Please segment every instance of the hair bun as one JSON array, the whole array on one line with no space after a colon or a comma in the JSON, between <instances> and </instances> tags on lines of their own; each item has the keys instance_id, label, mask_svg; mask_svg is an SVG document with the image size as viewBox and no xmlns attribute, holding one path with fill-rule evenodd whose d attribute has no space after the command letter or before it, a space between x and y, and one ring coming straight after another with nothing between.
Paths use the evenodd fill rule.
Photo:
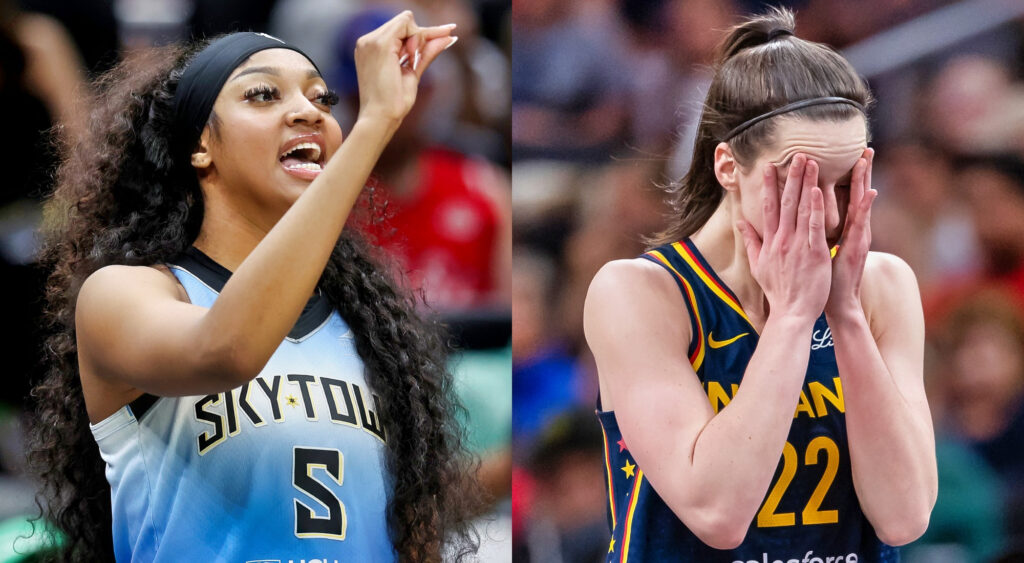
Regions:
<instances>
[{"instance_id":1,"label":"hair bun","mask_svg":"<svg viewBox=\"0 0 1024 563\"><path fill-rule=\"evenodd\" d=\"M723 62L743 50L771 43L779 37L794 36L795 28L795 17L793 12L785 8L773 7L764 14L750 18L732 28L721 47L719 62Z\"/></svg>"}]
</instances>

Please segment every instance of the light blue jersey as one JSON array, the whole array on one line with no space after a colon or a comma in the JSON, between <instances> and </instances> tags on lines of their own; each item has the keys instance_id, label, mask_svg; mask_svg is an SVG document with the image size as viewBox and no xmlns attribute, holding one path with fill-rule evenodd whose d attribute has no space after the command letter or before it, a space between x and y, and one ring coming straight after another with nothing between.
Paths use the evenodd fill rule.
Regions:
<instances>
[{"instance_id":1,"label":"light blue jersey","mask_svg":"<svg viewBox=\"0 0 1024 563\"><path fill-rule=\"evenodd\" d=\"M112 490L113 540L117 562L171 562L192 561L325 563L394 561L396 557L387 531L386 512L389 484L384 461L386 436L379 415L379 403L367 385L350 329L321 297L309 304L296 326L255 379L238 388L217 395L155 398L147 395L92 427ZM194 305L210 307L230 273L194 248L170 266Z\"/></svg>"}]
</instances>

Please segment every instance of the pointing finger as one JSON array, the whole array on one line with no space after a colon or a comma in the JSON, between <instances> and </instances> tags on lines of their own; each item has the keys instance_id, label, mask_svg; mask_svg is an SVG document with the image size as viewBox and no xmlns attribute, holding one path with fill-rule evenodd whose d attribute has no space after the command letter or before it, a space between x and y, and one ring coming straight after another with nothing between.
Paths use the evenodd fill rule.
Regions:
<instances>
[{"instance_id":1,"label":"pointing finger","mask_svg":"<svg viewBox=\"0 0 1024 563\"><path fill-rule=\"evenodd\" d=\"M418 65L414 64L414 68L421 78L426 69L439 55L443 51L455 44L459 40L457 36L443 36L431 40L422 48L422 57Z\"/></svg>"},{"instance_id":2,"label":"pointing finger","mask_svg":"<svg viewBox=\"0 0 1024 563\"><path fill-rule=\"evenodd\" d=\"M425 27L420 28L423 40L428 41L443 37L450 37L457 26L455 23L450 23L445 25Z\"/></svg>"}]
</instances>

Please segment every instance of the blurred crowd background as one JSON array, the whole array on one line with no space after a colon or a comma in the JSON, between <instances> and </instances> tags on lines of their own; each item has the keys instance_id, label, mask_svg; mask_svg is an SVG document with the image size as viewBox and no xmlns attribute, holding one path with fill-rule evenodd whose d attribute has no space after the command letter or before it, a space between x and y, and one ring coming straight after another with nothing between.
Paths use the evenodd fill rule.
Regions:
<instances>
[{"instance_id":1,"label":"blurred crowd background","mask_svg":"<svg viewBox=\"0 0 1024 563\"><path fill-rule=\"evenodd\" d=\"M798 13L797 36L838 47L868 79L878 100L872 112L875 179L874 248L899 255L913 266L923 293L927 326L926 378L938 439L940 492L929 531L903 553L908 563L1012 561L1024 543L1024 3L1013 0L578 0L417 0L400 4L363 0L0 0L0 99L6 102L5 180L0 186L0 281L5 294L4 383L0 388L0 562L25 560L31 542L14 543L34 511L32 482L23 472L22 430L31 382L37 377L41 330L37 321L44 273L34 265L43 208L57 158L50 145L53 132L83 127L81 96L94 78L136 49L241 29L269 32L310 53L343 100L335 112L345 129L352 123L357 95L351 52L355 38L406 7L427 24L458 22L460 41L430 69L415 109L378 165L371 186L378 201L386 201L386 222L367 233L395 259L409 283L450 326L460 351L453 359L483 477L498 501L480 529L490 540L483 561L508 560L508 523L512 518L514 560L551 563L603 561L608 539L600 428L594 415L597 378L582 332L582 303L590 280L604 262L641 254L644 236L662 229L666 211L659 186L678 179L686 170L715 47L729 25L771 3L789 6ZM509 307L515 310L509 344Z\"/></svg>"},{"instance_id":2,"label":"blurred crowd background","mask_svg":"<svg viewBox=\"0 0 1024 563\"><path fill-rule=\"evenodd\" d=\"M878 100L871 117L875 149L874 185L880 192L873 215L873 248L903 257L915 270L925 302L927 328L926 381L938 439L939 495L927 534L902 552L907 563L1024 561L1024 275L1024 2L1005 0L795 0L777 3L748 0L516 0L512 16L512 130L514 249L512 282L513 324L514 560L536 562L594 562L606 559L609 534L601 432L594 413L597 385L594 363L582 333L583 302L591 277L609 260L635 257L646 249L642 237L661 230L667 212L659 186L679 179L685 173L716 47L728 26L768 5L785 5L797 11L797 36L839 48L869 82Z\"/></svg>"},{"instance_id":3,"label":"blurred crowd background","mask_svg":"<svg viewBox=\"0 0 1024 563\"><path fill-rule=\"evenodd\" d=\"M4 328L0 342L4 377L0 392L0 562L30 561L36 548L27 519L38 514L34 501L35 486L24 470L23 431L32 404L28 392L41 370L38 364L44 333L39 318L45 273L36 264L40 228L53 219L43 205L59 159L52 142L58 133L74 134L84 126L87 108L80 102L98 76L137 50L240 30L266 32L298 46L316 61L329 87L339 92L341 103L333 109L345 132L351 127L359 103L353 52L356 39L405 9L412 9L421 25L457 24L460 41L435 62L422 81L417 103L379 162L368 185L378 220L358 225L387 256L410 289L423 295L428 313L438 315L451 331L455 351L450 364L464 405L470 443L482 461L479 475L495 499L489 514L481 515L479 530L485 538L484 560L507 561L510 553L511 398L510 291L511 244L509 35L511 6L507 0L408 0L387 2L372 0L0 0L0 100L7 139L1 157L6 176L0 184L0 286L4 295Z\"/></svg>"}]
</instances>

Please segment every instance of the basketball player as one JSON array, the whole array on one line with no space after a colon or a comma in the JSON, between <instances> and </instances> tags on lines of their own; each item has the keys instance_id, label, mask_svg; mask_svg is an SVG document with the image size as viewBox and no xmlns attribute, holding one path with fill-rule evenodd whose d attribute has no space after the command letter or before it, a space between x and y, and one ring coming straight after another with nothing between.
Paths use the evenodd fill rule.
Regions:
<instances>
[{"instance_id":1,"label":"basketball player","mask_svg":"<svg viewBox=\"0 0 1024 563\"><path fill-rule=\"evenodd\" d=\"M900 258L869 252L872 150L867 148L866 111L871 94L848 62L829 48L796 38L792 13L774 10L735 27L724 42L699 127L692 168L673 195L678 215L658 246L637 259L609 263L593 279L585 306L585 329L600 374L600 419L605 435L611 534L607 558L616 562L671 561L739 563L848 563L898 560L894 545L906 544L924 533L937 490L934 436L922 382L923 326L920 298L913 273Z\"/></svg>"},{"instance_id":2,"label":"basketball player","mask_svg":"<svg viewBox=\"0 0 1024 563\"><path fill-rule=\"evenodd\" d=\"M32 456L44 479L47 514L66 535L63 558L78 561L440 561L442 553L461 556L474 548L468 521L477 496L467 472L441 340L343 226L379 154L414 102L419 79L435 58L455 41L451 26L420 28L406 11L360 40L356 54L362 101L359 116L346 141L329 110L338 97L327 89L315 64L296 48L261 33L233 33L192 52L173 49L129 59L102 80L89 138L66 147L53 202L54 212L71 212L48 241L50 316L57 333L48 343L50 371L36 391L40 404Z\"/></svg>"}]
</instances>

